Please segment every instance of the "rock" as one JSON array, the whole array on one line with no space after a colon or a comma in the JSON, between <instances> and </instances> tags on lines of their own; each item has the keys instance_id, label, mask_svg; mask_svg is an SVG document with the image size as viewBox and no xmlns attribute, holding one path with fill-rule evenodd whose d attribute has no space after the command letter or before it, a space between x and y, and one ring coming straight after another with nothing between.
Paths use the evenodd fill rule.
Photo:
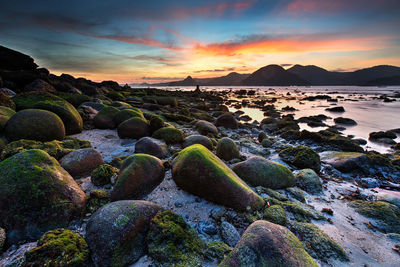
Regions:
<instances>
[{"instance_id":1,"label":"rock","mask_svg":"<svg viewBox=\"0 0 400 267\"><path fill-rule=\"evenodd\" d=\"M8 121L16 112L14 110L4 106L0 106L0 132L3 132Z\"/></svg>"},{"instance_id":2,"label":"rock","mask_svg":"<svg viewBox=\"0 0 400 267\"><path fill-rule=\"evenodd\" d=\"M164 142L154 138L148 137L141 137L135 145L135 153L142 153L152 155L161 159L166 157L168 153L168 148L166 144Z\"/></svg>"},{"instance_id":3,"label":"rock","mask_svg":"<svg viewBox=\"0 0 400 267\"><path fill-rule=\"evenodd\" d=\"M331 165L336 169L343 172L350 172L358 169L362 166L367 163L367 158L366 154L362 153L354 152L345 152L329 151L325 151L320 154L321 160L323 162Z\"/></svg>"},{"instance_id":4,"label":"rock","mask_svg":"<svg viewBox=\"0 0 400 267\"><path fill-rule=\"evenodd\" d=\"M304 223L294 222L291 226L291 230L295 235L299 237L306 251L313 257L321 260L327 262L328 258L334 258L339 259L343 261L347 261L349 260L345 252L340 245L335 242L326 234L315 225L311 223Z\"/></svg>"},{"instance_id":5,"label":"rock","mask_svg":"<svg viewBox=\"0 0 400 267\"><path fill-rule=\"evenodd\" d=\"M285 227L265 221L256 221L249 226L242 236L242 237L231 253L224 259L220 266L229 267L252 266L294 266L303 267L318 266L308 253L304 249L297 237Z\"/></svg>"},{"instance_id":6,"label":"rock","mask_svg":"<svg viewBox=\"0 0 400 267\"><path fill-rule=\"evenodd\" d=\"M296 184L298 187L311 194L314 194L322 192L322 184L318 175L311 169L301 169L296 175Z\"/></svg>"},{"instance_id":7,"label":"rock","mask_svg":"<svg viewBox=\"0 0 400 267\"><path fill-rule=\"evenodd\" d=\"M0 162L0 225L6 228L8 236L8 242L14 244L21 240L27 239L32 240L38 239L43 232L53 228L66 226L72 219L81 215L86 203L86 195L67 172L63 169L55 159L49 156L46 152L39 150L27 150Z\"/></svg>"},{"instance_id":8,"label":"rock","mask_svg":"<svg viewBox=\"0 0 400 267\"><path fill-rule=\"evenodd\" d=\"M11 98L15 96L16 94L13 90L6 88L0 88L0 92L5 94L7 96Z\"/></svg>"},{"instance_id":9,"label":"rock","mask_svg":"<svg viewBox=\"0 0 400 267\"><path fill-rule=\"evenodd\" d=\"M207 137L202 135L190 135L184 139L183 147L187 147L196 144L200 144L211 150L213 149L213 144L210 138Z\"/></svg>"},{"instance_id":10,"label":"rock","mask_svg":"<svg viewBox=\"0 0 400 267\"><path fill-rule=\"evenodd\" d=\"M378 226L379 228L383 229L388 232L396 233L400 234L400 223L399 225L400 217L400 207L387 202L381 201L372 202L361 200L350 201L349 206L354 208L359 213L369 218L377 220Z\"/></svg>"},{"instance_id":11,"label":"rock","mask_svg":"<svg viewBox=\"0 0 400 267\"><path fill-rule=\"evenodd\" d=\"M199 120L195 125L196 128L198 132L202 135L207 135L212 134L210 135L217 136L218 134L218 130L215 126L215 125L207 121L203 120Z\"/></svg>"},{"instance_id":12,"label":"rock","mask_svg":"<svg viewBox=\"0 0 400 267\"><path fill-rule=\"evenodd\" d=\"M380 131L378 132L371 132L369 135L369 139L377 139L384 138L395 139L397 138L396 133L392 131L388 131L384 132L385 131Z\"/></svg>"},{"instance_id":13,"label":"rock","mask_svg":"<svg viewBox=\"0 0 400 267\"><path fill-rule=\"evenodd\" d=\"M91 181L94 185L99 186L103 186L111 183L111 177L116 176L119 170L116 168L108 164L102 164L92 171L91 176Z\"/></svg>"},{"instance_id":14,"label":"rock","mask_svg":"<svg viewBox=\"0 0 400 267\"><path fill-rule=\"evenodd\" d=\"M94 118L93 122L96 128L103 129L114 129L117 125L115 124L114 117L120 110L114 107L109 106L104 108L100 110Z\"/></svg>"},{"instance_id":15,"label":"rock","mask_svg":"<svg viewBox=\"0 0 400 267\"><path fill-rule=\"evenodd\" d=\"M60 163L63 168L75 178L89 176L94 169L101 165L105 163L102 156L100 152L95 149L91 148L82 148L84 149L79 149L72 152L61 158Z\"/></svg>"},{"instance_id":16,"label":"rock","mask_svg":"<svg viewBox=\"0 0 400 267\"><path fill-rule=\"evenodd\" d=\"M127 266L137 261L140 257L146 253L146 236L149 226L151 220L162 208L156 204L150 202L138 200L125 200L111 203L101 208L93 214L88 222L86 229L86 240L90 248L92 260L95 266Z\"/></svg>"},{"instance_id":17,"label":"rock","mask_svg":"<svg viewBox=\"0 0 400 267\"><path fill-rule=\"evenodd\" d=\"M69 153L77 149L84 148L90 148L91 146L90 142L81 140L72 137L68 137L61 141L55 140L48 142L43 142L31 140L25 140L23 139L9 143L5 147L1 154L1 159L3 160L16 154L30 149L38 149L42 150L46 152L51 156L58 160Z\"/></svg>"},{"instance_id":18,"label":"rock","mask_svg":"<svg viewBox=\"0 0 400 267\"><path fill-rule=\"evenodd\" d=\"M236 119L233 114L229 113L224 113L217 118L216 122L216 126L219 127L223 127L233 129L237 129L238 127L238 123Z\"/></svg>"},{"instance_id":19,"label":"rock","mask_svg":"<svg viewBox=\"0 0 400 267\"><path fill-rule=\"evenodd\" d=\"M8 107L9 108L13 110L17 109L16 108L16 106L12 99L4 93L2 92L0 92L0 106Z\"/></svg>"},{"instance_id":20,"label":"rock","mask_svg":"<svg viewBox=\"0 0 400 267\"><path fill-rule=\"evenodd\" d=\"M149 255L156 261L159 266L201 266L201 262L204 246L203 242L198 237L194 229L185 222L182 217L168 210L157 214L151 221L149 230L147 236L148 251Z\"/></svg>"},{"instance_id":21,"label":"rock","mask_svg":"<svg viewBox=\"0 0 400 267\"><path fill-rule=\"evenodd\" d=\"M165 170L162 162L157 158L153 156L145 154L135 154L125 159L122 165L118 176L117 181L111 194L111 201L130 199L140 199L153 191L162 181L165 174Z\"/></svg>"},{"instance_id":22,"label":"rock","mask_svg":"<svg viewBox=\"0 0 400 267\"><path fill-rule=\"evenodd\" d=\"M25 255L25 259L24 266L84 266L88 263L89 255L89 251L88 246L84 238L69 230L63 229L57 229L46 232L40 239L37 244L37 247L29 251Z\"/></svg>"},{"instance_id":23,"label":"rock","mask_svg":"<svg viewBox=\"0 0 400 267\"><path fill-rule=\"evenodd\" d=\"M0 46L0 69L9 70L34 70L39 66L34 63L34 59L27 55L21 53L17 51L7 48L3 46Z\"/></svg>"},{"instance_id":24,"label":"rock","mask_svg":"<svg viewBox=\"0 0 400 267\"><path fill-rule=\"evenodd\" d=\"M145 119L138 117L133 117L133 118L126 120L120 124L119 125L117 129L118 131L118 135L120 138L124 138L139 139L142 137L147 136L150 134L150 127L148 123Z\"/></svg>"},{"instance_id":25,"label":"rock","mask_svg":"<svg viewBox=\"0 0 400 267\"><path fill-rule=\"evenodd\" d=\"M33 92L31 91L50 93L55 93L56 91L54 87L41 79L36 79L31 83L25 86L26 87L22 90L25 92Z\"/></svg>"},{"instance_id":26,"label":"rock","mask_svg":"<svg viewBox=\"0 0 400 267\"><path fill-rule=\"evenodd\" d=\"M217 156L227 161L231 160L235 158L239 158L240 156L239 148L233 140L227 137L224 137L218 142L216 152Z\"/></svg>"},{"instance_id":27,"label":"rock","mask_svg":"<svg viewBox=\"0 0 400 267\"><path fill-rule=\"evenodd\" d=\"M212 236L218 234L218 232L217 225L212 221L200 221L197 225L197 229L199 233L208 235Z\"/></svg>"},{"instance_id":28,"label":"rock","mask_svg":"<svg viewBox=\"0 0 400 267\"><path fill-rule=\"evenodd\" d=\"M365 177L367 178L362 178L358 181L361 186L367 188L374 188L378 187L383 183L379 180L374 178Z\"/></svg>"},{"instance_id":29,"label":"rock","mask_svg":"<svg viewBox=\"0 0 400 267\"><path fill-rule=\"evenodd\" d=\"M145 120L143 113L138 109L133 109L133 108L131 109L124 109L115 114L115 115L113 118L114 121L116 126L120 125L123 122L129 119L136 117L143 118L141 119Z\"/></svg>"},{"instance_id":30,"label":"rock","mask_svg":"<svg viewBox=\"0 0 400 267\"><path fill-rule=\"evenodd\" d=\"M3 247L5 243L6 237L6 233L4 229L2 228L0 228L0 256L2 251L3 251Z\"/></svg>"},{"instance_id":31,"label":"rock","mask_svg":"<svg viewBox=\"0 0 400 267\"><path fill-rule=\"evenodd\" d=\"M165 126L164 122L162 118L156 115L152 115L149 122L150 128L151 133L153 133L157 130L164 127Z\"/></svg>"},{"instance_id":32,"label":"rock","mask_svg":"<svg viewBox=\"0 0 400 267\"><path fill-rule=\"evenodd\" d=\"M54 95L47 93L36 93L32 93L22 94L15 97L13 99L17 107L17 110L26 109L41 109L50 111L56 114L60 117L64 124L66 133L68 135L76 134L82 132L83 126L83 122L82 118L79 113L75 108L75 107L63 99Z\"/></svg>"},{"instance_id":33,"label":"rock","mask_svg":"<svg viewBox=\"0 0 400 267\"><path fill-rule=\"evenodd\" d=\"M215 260L218 262L222 261L225 256L229 254L232 250L233 249L226 244L222 242L213 242L209 244L208 245L204 254L205 258L212 261Z\"/></svg>"},{"instance_id":34,"label":"rock","mask_svg":"<svg viewBox=\"0 0 400 267\"><path fill-rule=\"evenodd\" d=\"M152 137L158 139L163 140L168 144L173 144L182 143L184 139L184 132L181 130L177 129L173 127L164 127L155 131L152 135Z\"/></svg>"},{"instance_id":35,"label":"rock","mask_svg":"<svg viewBox=\"0 0 400 267\"><path fill-rule=\"evenodd\" d=\"M172 177L177 185L185 191L221 205L233 208L240 211L245 211L249 207L254 210L261 208L265 202L254 192L224 163L204 146L200 145L193 145L182 150L174 160L172 164Z\"/></svg>"},{"instance_id":36,"label":"rock","mask_svg":"<svg viewBox=\"0 0 400 267\"><path fill-rule=\"evenodd\" d=\"M337 117L339 118L335 118L334 121L336 124L351 125L351 126L353 125L357 125L357 122L354 120L349 118Z\"/></svg>"},{"instance_id":37,"label":"rock","mask_svg":"<svg viewBox=\"0 0 400 267\"><path fill-rule=\"evenodd\" d=\"M312 169L317 172L319 172L321 165L320 157L315 151L310 148L309 147L300 145L301 146L291 147L282 150L279 154L280 157L286 162L293 165L298 168L308 168Z\"/></svg>"},{"instance_id":38,"label":"rock","mask_svg":"<svg viewBox=\"0 0 400 267\"><path fill-rule=\"evenodd\" d=\"M262 142L266 137L267 139L267 135L263 132L259 132L258 136L258 140L261 144Z\"/></svg>"},{"instance_id":39,"label":"rock","mask_svg":"<svg viewBox=\"0 0 400 267\"><path fill-rule=\"evenodd\" d=\"M27 139L32 140L43 141L62 140L65 136L65 130L64 125L61 119L55 114L51 112L43 110L35 109L29 109L20 111L11 117L8 121L5 128L5 135L9 141L14 141L22 139Z\"/></svg>"},{"instance_id":40,"label":"rock","mask_svg":"<svg viewBox=\"0 0 400 267\"><path fill-rule=\"evenodd\" d=\"M329 108L324 109L327 111L334 112L345 112L345 109L343 107L339 106L335 107Z\"/></svg>"},{"instance_id":41,"label":"rock","mask_svg":"<svg viewBox=\"0 0 400 267\"><path fill-rule=\"evenodd\" d=\"M253 186L261 186L269 188L278 189L290 187L295 184L295 178L293 174L290 169L283 165L266 159L262 157L258 156L253 156L248 159L233 166L232 170L242 179L247 183Z\"/></svg>"},{"instance_id":42,"label":"rock","mask_svg":"<svg viewBox=\"0 0 400 267\"><path fill-rule=\"evenodd\" d=\"M271 205L271 206L266 208L264 211L263 215L263 219L275 224L278 224L284 226L286 225L287 220L284 209L279 205Z\"/></svg>"},{"instance_id":43,"label":"rock","mask_svg":"<svg viewBox=\"0 0 400 267\"><path fill-rule=\"evenodd\" d=\"M221 236L225 243L232 247L233 247L238 243L240 239L240 235L234 226L228 222L225 221L221 223Z\"/></svg>"},{"instance_id":44,"label":"rock","mask_svg":"<svg viewBox=\"0 0 400 267\"><path fill-rule=\"evenodd\" d=\"M110 197L108 193L104 190L92 190L90 193L87 203L87 212L93 213L103 206L109 203L110 201Z\"/></svg>"}]
</instances>

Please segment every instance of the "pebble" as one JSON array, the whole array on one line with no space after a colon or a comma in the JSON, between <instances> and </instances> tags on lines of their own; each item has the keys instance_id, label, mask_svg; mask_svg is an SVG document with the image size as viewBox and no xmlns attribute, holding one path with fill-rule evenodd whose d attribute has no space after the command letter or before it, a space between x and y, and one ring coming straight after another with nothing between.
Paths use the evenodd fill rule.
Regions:
<instances>
[{"instance_id":1,"label":"pebble","mask_svg":"<svg viewBox=\"0 0 400 267\"><path fill-rule=\"evenodd\" d=\"M197 225L197 230L202 234L212 235L216 235L218 233L218 229L216 224L214 222L210 221L200 221Z\"/></svg>"},{"instance_id":2,"label":"pebble","mask_svg":"<svg viewBox=\"0 0 400 267\"><path fill-rule=\"evenodd\" d=\"M233 225L225 221L221 223L221 236L225 243L232 247L233 247L237 244L240 239L240 235L236 229Z\"/></svg>"}]
</instances>

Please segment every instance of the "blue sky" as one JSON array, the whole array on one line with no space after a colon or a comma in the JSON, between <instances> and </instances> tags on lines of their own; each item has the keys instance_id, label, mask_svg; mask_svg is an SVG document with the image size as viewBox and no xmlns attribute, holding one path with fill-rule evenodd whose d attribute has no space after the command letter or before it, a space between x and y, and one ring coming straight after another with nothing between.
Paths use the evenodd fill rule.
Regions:
<instances>
[{"instance_id":1,"label":"blue sky","mask_svg":"<svg viewBox=\"0 0 400 267\"><path fill-rule=\"evenodd\" d=\"M330 70L350 70L382 64L400 65L400 1L390 0L379 1L365 0L343 1L309 0L264 1L258 0L224 1L220 0L186 1L38 1L8 1L3 3L0 12L0 44L23 52L33 56L41 67L45 67L55 74L66 73L99 81L112 79L121 82L156 82L183 78L188 75L195 77L208 77L225 75L232 71L247 73L269 64L314 64Z\"/></svg>"}]
</instances>

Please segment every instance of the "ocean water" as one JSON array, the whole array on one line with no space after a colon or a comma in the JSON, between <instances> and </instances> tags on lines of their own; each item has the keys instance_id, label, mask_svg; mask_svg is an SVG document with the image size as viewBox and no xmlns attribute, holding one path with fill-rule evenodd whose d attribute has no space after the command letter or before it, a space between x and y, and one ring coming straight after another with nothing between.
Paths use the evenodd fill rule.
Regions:
<instances>
[{"instance_id":1,"label":"ocean water","mask_svg":"<svg viewBox=\"0 0 400 267\"><path fill-rule=\"evenodd\" d=\"M283 107L290 106L297 110L283 113L294 114L295 119L305 116L323 114L330 117L325 123L329 125L335 125L333 119L337 117L351 118L358 123L354 126L344 126L347 128L342 133L346 135L353 135L357 138L363 138L369 142L363 147L368 150L374 150L383 153L390 151L390 145L368 141L369 133L379 131L383 131L400 128L400 97L393 102L384 102L380 97L386 95L390 98L400 91L400 86L376 87L340 86L286 87L273 87L269 86L257 87L201 87L201 90L212 91L232 91L226 94L226 99L247 100L256 100L269 99L273 97L278 98L274 104L277 110L281 110ZM264 118L263 111L257 108L247 107L243 107L239 109L254 120L260 121ZM301 100L307 96L315 96L316 95L325 94L338 99L337 103L324 100L307 101ZM244 98L238 98L234 91L243 89L248 90L255 90L257 94ZM346 112L340 113L328 112L324 109L335 106L343 106ZM312 128L303 123L299 123L300 129L306 129L310 131L318 131L327 127L320 127ZM162 87L163 89L172 90L194 90L194 87ZM230 111L234 112L239 110L229 105ZM400 136L398 135L395 141L400 143Z\"/></svg>"}]
</instances>

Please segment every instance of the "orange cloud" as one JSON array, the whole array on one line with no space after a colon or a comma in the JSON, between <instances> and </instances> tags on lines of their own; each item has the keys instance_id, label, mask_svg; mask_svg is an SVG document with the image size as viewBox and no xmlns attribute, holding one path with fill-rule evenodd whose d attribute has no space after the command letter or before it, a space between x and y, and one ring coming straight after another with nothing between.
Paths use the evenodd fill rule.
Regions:
<instances>
[{"instance_id":1,"label":"orange cloud","mask_svg":"<svg viewBox=\"0 0 400 267\"><path fill-rule=\"evenodd\" d=\"M206 55L213 56L231 56L243 54L270 53L295 52L302 52L337 51L357 51L377 49L387 47L392 36L355 37L345 38L347 37L338 37L326 35L300 35L302 36L278 37L254 36L238 41L230 41L219 43L204 45L200 44L194 47L194 54L202 56Z\"/></svg>"}]
</instances>

